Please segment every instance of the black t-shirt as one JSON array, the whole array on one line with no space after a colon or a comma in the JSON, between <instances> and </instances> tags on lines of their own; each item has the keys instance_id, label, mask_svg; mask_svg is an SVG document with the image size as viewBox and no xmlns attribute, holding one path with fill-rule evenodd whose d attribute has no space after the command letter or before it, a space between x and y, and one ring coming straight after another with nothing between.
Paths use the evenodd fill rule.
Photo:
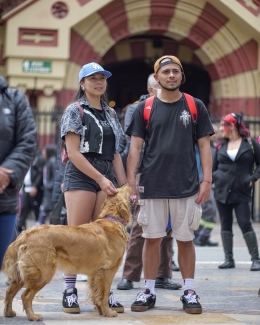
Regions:
<instances>
[{"instance_id":1,"label":"black t-shirt","mask_svg":"<svg viewBox=\"0 0 260 325\"><path fill-rule=\"evenodd\" d=\"M115 138L115 136L111 127L109 123L106 119L105 113L103 109L102 110L93 108L92 111L97 119L98 119L101 126L102 126L103 132L102 154L95 153L93 152L85 153L84 156L89 157L94 157L100 159L113 161L114 159Z\"/></svg>"},{"instance_id":2,"label":"black t-shirt","mask_svg":"<svg viewBox=\"0 0 260 325\"><path fill-rule=\"evenodd\" d=\"M196 163L193 133L193 125L192 119L184 98L172 103L166 103L155 97L151 113L149 126L146 131L143 113L145 101L139 103L132 120L126 132L127 135L132 135L145 139L145 149L141 169L141 176L139 186L140 198L182 198L191 196L198 192L199 188L199 181ZM214 133L206 107L200 100L195 98L198 114L197 128L196 129L198 139Z\"/></svg>"}]
</instances>

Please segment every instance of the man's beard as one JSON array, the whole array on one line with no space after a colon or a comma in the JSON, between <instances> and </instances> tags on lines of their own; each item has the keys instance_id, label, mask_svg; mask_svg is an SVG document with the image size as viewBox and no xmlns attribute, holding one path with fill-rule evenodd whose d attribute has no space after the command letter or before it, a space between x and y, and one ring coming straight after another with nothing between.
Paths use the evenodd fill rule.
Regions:
<instances>
[{"instance_id":1,"label":"man's beard","mask_svg":"<svg viewBox=\"0 0 260 325\"><path fill-rule=\"evenodd\" d=\"M181 84L181 83L177 86L173 88L168 88L163 86L160 82L161 81L158 81L159 85L164 89L168 91L174 91L180 88Z\"/></svg>"}]
</instances>

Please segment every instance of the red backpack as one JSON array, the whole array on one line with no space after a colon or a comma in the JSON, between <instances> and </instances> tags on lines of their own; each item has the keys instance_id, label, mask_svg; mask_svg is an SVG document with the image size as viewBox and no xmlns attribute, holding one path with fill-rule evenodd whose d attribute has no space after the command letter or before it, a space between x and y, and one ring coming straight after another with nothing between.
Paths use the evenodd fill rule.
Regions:
<instances>
[{"instance_id":1,"label":"red backpack","mask_svg":"<svg viewBox=\"0 0 260 325\"><path fill-rule=\"evenodd\" d=\"M65 141L62 140L61 148L61 152L60 152L62 164L65 166L66 165L68 160L69 160L66 148ZM83 118L83 111L84 113L83 107L79 104L78 100L77 102L74 102L77 104L79 111L81 119Z\"/></svg>"},{"instance_id":2,"label":"red backpack","mask_svg":"<svg viewBox=\"0 0 260 325\"><path fill-rule=\"evenodd\" d=\"M183 94L190 112L192 117L193 124L195 124L197 123L198 115L196 104L193 96L190 95L186 93L181 93ZM143 115L146 127L147 130L149 125L150 119L150 117L152 109L155 96L150 96L152 97L147 98L145 102L145 106L144 108ZM196 136L196 128L194 128L194 133Z\"/></svg>"}]
</instances>

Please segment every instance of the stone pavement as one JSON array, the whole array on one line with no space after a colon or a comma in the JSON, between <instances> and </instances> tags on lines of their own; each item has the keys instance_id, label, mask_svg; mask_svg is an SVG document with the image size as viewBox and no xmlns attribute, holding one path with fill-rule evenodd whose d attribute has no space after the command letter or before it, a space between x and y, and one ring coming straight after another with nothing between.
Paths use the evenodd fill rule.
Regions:
<instances>
[{"instance_id":1,"label":"stone pavement","mask_svg":"<svg viewBox=\"0 0 260 325\"><path fill-rule=\"evenodd\" d=\"M85 283L77 281L81 313L74 315L63 313L61 307L62 292L65 288L61 272L57 272L51 283L45 286L36 296L33 303L34 311L43 315L42 325L75 325L84 324L88 325L99 324L115 325L144 324L161 324L165 325L174 324L201 324L238 325L249 324L260 325L260 297L258 293L260 286L260 272L250 272L250 257L244 242L243 237L237 225L234 225L234 256L236 263L236 269L220 270L216 266L222 262L224 257L220 239L220 227L218 223L213 231L211 240L220 242L220 247L196 247L197 263L196 268L195 287L204 311L201 315L189 315L184 312L180 300L183 290L172 291L164 289L156 289L157 302L155 308L143 313L131 312L131 305L136 295L143 287L143 281L134 284L134 290L122 291L115 289L122 275L122 265L119 269L113 282L112 287L115 297L125 306L125 313L119 315L115 318L104 318L95 311L91 302L86 299ZM25 325L32 324L23 312L20 298L22 289L14 299L14 309L18 316L14 318L3 318L3 301L6 288L6 277L0 273L0 324L17 325ZM180 272L173 272L173 280L182 284ZM255 223L254 227L260 244L260 223ZM178 252L176 248L175 255L176 262Z\"/></svg>"}]
</instances>

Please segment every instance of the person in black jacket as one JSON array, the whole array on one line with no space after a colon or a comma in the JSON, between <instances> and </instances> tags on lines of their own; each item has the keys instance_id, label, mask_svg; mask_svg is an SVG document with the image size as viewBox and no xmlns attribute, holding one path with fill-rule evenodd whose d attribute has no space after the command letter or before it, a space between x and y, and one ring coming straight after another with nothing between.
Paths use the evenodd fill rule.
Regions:
<instances>
[{"instance_id":1,"label":"person in black jacket","mask_svg":"<svg viewBox=\"0 0 260 325\"><path fill-rule=\"evenodd\" d=\"M37 147L33 161L27 173L23 182L23 188L21 212L18 223L18 232L21 232L26 229L26 220L30 212L33 212L37 221L40 209L40 207L43 197L43 169L45 161L42 155L41 149Z\"/></svg>"},{"instance_id":2,"label":"person in black jacket","mask_svg":"<svg viewBox=\"0 0 260 325\"><path fill-rule=\"evenodd\" d=\"M61 159L61 152L60 154L62 142L60 138L58 140L56 156L55 165L54 181L53 185L52 198L54 205L58 202L63 194L61 189L61 185L63 182L65 167L62 162Z\"/></svg>"},{"instance_id":3,"label":"person in black jacket","mask_svg":"<svg viewBox=\"0 0 260 325\"><path fill-rule=\"evenodd\" d=\"M0 75L0 161L0 269L1 269L3 257L8 246L11 243L15 227L15 223L17 218L18 206L18 195L25 175L34 156L36 145L36 125L29 105L23 93L17 89L10 89L5 79Z\"/></svg>"},{"instance_id":4,"label":"person in black jacket","mask_svg":"<svg viewBox=\"0 0 260 325\"><path fill-rule=\"evenodd\" d=\"M235 264L233 257L233 235L232 231L233 215L233 209L235 212L238 224L242 232L250 254L252 262L251 271L260 271L260 263L257 239L250 218L250 205L252 201L252 192L253 184L260 178L260 147L256 140L250 138L250 133L242 121L242 116L234 113L223 116L221 123L221 130L223 134L223 139L220 147L216 152L213 165L213 180L215 184L215 188L214 193L216 200L221 222L221 234L225 256L225 262L217 267L221 269L234 268Z\"/></svg>"},{"instance_id":5,"label":"person in black jacket","mask_svg":"<svg viewBox=\"0 0 260 325\"><path fill-rule=\"evenodd\" d=\"M46 218L47 218L54 207L54 203L52 199L54 181L56 156L57 147L53 144L49 144L44 147L42 154L45 160L45 162L43 170L43 178L44 190L42 204L41 203L40 211L37 222L36 221L36 226L38 226L45 223Z\"/></svg>"}]
</instances>

